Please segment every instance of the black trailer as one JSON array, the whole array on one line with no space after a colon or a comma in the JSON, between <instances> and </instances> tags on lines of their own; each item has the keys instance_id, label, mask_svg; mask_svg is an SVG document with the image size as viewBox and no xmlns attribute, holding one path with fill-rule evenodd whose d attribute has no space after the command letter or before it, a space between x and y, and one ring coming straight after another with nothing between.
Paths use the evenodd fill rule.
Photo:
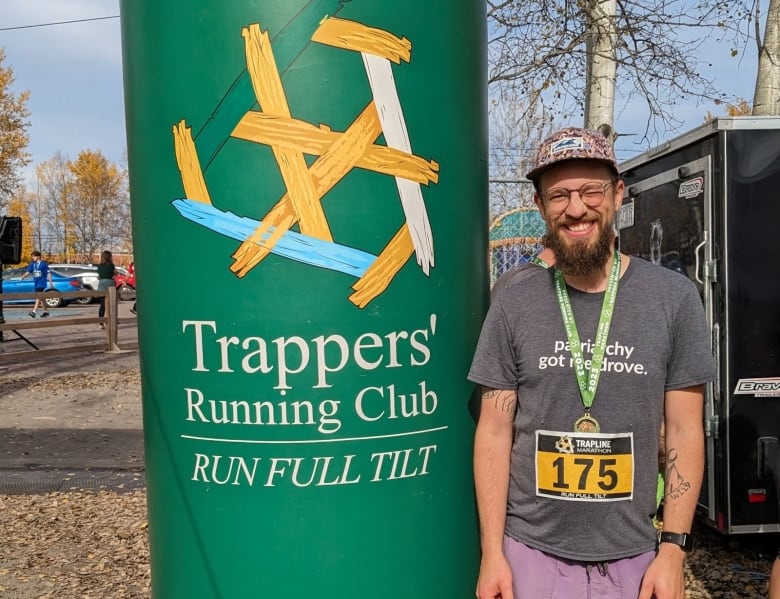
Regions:
<instances>
[{"instance_id":1,"label":"black trailer","mask_svg":"<svg viewBox=\"0 0 780 599\"><path fill-rule=\"evenodd\" d=\"M700 291L712 333L713 351L718 367L718 379L708 387L705 400L706 472L699 504L706 523L726 534L780 532L775 466L780 425L780 117L735 117L716 119L620 165L626 188L623 204L616 218L621 251L678 271L693 280Z\"/></svg>"}]
</instances>

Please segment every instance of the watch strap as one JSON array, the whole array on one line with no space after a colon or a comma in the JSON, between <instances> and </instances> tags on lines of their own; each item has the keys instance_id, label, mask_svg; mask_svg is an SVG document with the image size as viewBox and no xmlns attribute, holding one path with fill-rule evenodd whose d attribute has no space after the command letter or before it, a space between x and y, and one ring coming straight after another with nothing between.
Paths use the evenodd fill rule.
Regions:
<instances>
[{"instance_id":1,"label":"watch strap","mask_svg":"<svg viewBox=\"0 0 780 599\"><path fill-rule=\"evenodd\" d=\"M659 533L659 543L671 543L679 546L684 550L689 552L693 550L693 536L689 533L676 533L664 531Z\"/></svg>"}]
</instances>

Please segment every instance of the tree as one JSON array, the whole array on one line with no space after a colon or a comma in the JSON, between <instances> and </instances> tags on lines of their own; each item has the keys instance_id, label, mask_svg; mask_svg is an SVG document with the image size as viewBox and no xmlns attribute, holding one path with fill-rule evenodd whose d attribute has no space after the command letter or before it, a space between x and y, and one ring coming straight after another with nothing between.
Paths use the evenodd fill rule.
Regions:
<instances>
[{"instance_id":1,"label":"tree","mask_svg":"<svg viewBox=\"0 0 780 599\"><path fill-rule=\"evenodd\" d=\"M514 95L514 90L509 89L506 95L492 98L489 110L490 217L491 221L507 211L522 207L533 208L533 188L529 181L524 180L525 173L531 169L535 149L542 139L551 132L553 121L552 115L546 114L540 106L535 114L531 114L523 101Z\"/></svg>"},{"instance_id":2,"label":"tree","mask_svg":"<svg viewBox=\"0 0 780 599\"><path fill-rule=\"evenodd\" d=\"M50 160L40 163L36 169L36 188L34 193L30 193L27 200L33 235L37 247L65 262L76 260L90 262L99 251L107 248L115 252L132 252L131 233L129 223L129 197L126 171L104 157L100 151L82 150L75 161L71 161L58 151Z\"/></svg>"},{"instance_id":3,"label":"tree","mask_svg":"<svg viewBox=\"0 0 780 599\"><path fill-rule=\"evenodd\" d=\"M596 59L610 60L612 47L625 102L639 96L646 102L648 115L643 134L648 139L655 136L659 122L674 128L682 123L675 117L675 104L684 99L709 100L723 98L711 81L700 74L699 67L702 61L697 52L704 40L716 32L740 41L745 35L741 27L751 16L747 0L618 0L614 24L615 45L602 48L593 43L594 17L605 0L488 0L488 15L491 33L488 57L491 83L525 90L527 99L542 102L546 107L566 120L576 114L583 115L589 53ZM608 28L602 37L607 40L612 33Z\"/></svg>"},{"instance_id":4,"label":"tree","mask_svg":"<svg viewBox=\"0 0 780 599\"><path fill-rule=\"evenodd\" d=\"M124 182L124 173L98 151L82 150L75 162L69 163L69 169L73 176L73 182L68 215L75 235L74 245L76 252L91 259L95 253L107 246L113 246L117 236L122 237L126 235L123 230L128 230L129 212Z\"/></svg>"},{"instance_id":5,"label":"tree","mask_svg":"<svg viewBox=\"0 0 780 599\"><path fill-rule=\"evenodd\" d=\"M60 259L68 262L70 257L75 251L70 212L73 178L67 158L58 151L53 158L39 164L36 168L38 206L35 212L37 221L34 226L34 233L38 241L38 247L42 251L59 255Z\"/></svg>"},{"instance_id":6,"label":"tree","mask_svg":"<svg viewBox=\"0 0 780 599\"><path fill-rule=\"evenodd\" d=\"M780 0L770 0L768 10L763 41L758 26L760 22L760 4L756 2L755 23L756 27L755 35L759 58L752 114L757 116L762 115L780 115Z\"/></svg>"},{"instance_id":7,"label":"tree","mask_svg":"<svg viewBox=\"0 0 780 599\"><path fill-rule=\"evenodd\" d=\"M586 70L584 120L586 127L599 130L609 139L614 139L614 108L617 66L617 33L615 28L616 18L616 0L589 0L586 4Z\"/></svg>"},{"instance_id":8,"label":"tree","mask_svg":"<svg viewBox=\"0 0 780 599\"><path fill-rule=\"evenodd\" d=\"M29 140L27 132L30 123L27 119L29 115L26 105L30 93L26 91L14 94L11 89L14 79L14 73L10 67L4 67L5 51L0 47L0 207L1 209L18 188L21 182L20 170L30 163L30 157L26 150Z\"/></svg>"}]
</instances>

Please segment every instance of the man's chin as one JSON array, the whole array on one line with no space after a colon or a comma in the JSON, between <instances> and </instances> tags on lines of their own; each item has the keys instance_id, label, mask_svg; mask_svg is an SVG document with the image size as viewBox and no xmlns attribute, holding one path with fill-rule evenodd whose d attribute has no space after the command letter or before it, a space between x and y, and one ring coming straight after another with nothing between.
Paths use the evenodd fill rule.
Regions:
<instances>
[{"instance_id":1,"label":"man's chin","mask_svg":"<svg viewBox=\"0 0 780 599\"><path fill-rule=\"evenodd\" d=\"M565 274L577 276L586 276L601 270L607 262L610 254L598 247L598 243L587 241L572 243L563 242L559 239L554 250L556 258L556 266Z\"/></svg>"}]
</instances>

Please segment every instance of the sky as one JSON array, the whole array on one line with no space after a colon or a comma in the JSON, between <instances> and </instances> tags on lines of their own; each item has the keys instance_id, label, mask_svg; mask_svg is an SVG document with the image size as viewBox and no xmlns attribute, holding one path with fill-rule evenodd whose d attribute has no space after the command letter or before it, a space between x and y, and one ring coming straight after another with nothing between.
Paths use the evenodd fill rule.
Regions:
<instances>
[{"instance_id":1,"label":"sky","mask_svg":"<svg viewBox=\"0 0 780 599\"><path fill-rule=\"evenodd\" d=\"M14 91L29 90L30 127L29 131L32 162L26 173L29 185L35 164L51 159L58 151L73 161L83 149L100 151L111 161L122 165L126 146L122 77L119 0L0 0L0 45L6 52L4 66L13 68L15 76ZM704 74L713 78L728 93L736 97L752 98L756 69L755 46L747 47L745 55L737 59L729 58L729 46L720 43L709 50L707 58L714 63L713 69L705 69ZM619 139L616 148L619 161L631 158L646 148L635 145L645 127L646 111L639 101L624 107L617 99L615 129L625 135ZM660 143L702 124L705 112L724 115L724 108L711 105L698 106L692 103L675 110L685 123L676 131L661 131L656 143Z\"/></svg>"},{"instance_id":2,"label":"sky","mask_svg":"<svg viewBox=\"0 0 780 599\"><path fill-rule=\"evenodd\" d=\"M82 150L101 151L106 158L118 164L122 162L126 144L123 94L119 0L1 0L0 5L0 45L6 53L4 66L13 68L15 79L13 87L16 94L27 89L30 93L28 104L31 126L29 130L30 142L28 150L33 155L27 178L36 164L51 159L58 151L73 161ZM35 27L29 26L114 16L108 19Z\"/></svg>"}]
</instances>

